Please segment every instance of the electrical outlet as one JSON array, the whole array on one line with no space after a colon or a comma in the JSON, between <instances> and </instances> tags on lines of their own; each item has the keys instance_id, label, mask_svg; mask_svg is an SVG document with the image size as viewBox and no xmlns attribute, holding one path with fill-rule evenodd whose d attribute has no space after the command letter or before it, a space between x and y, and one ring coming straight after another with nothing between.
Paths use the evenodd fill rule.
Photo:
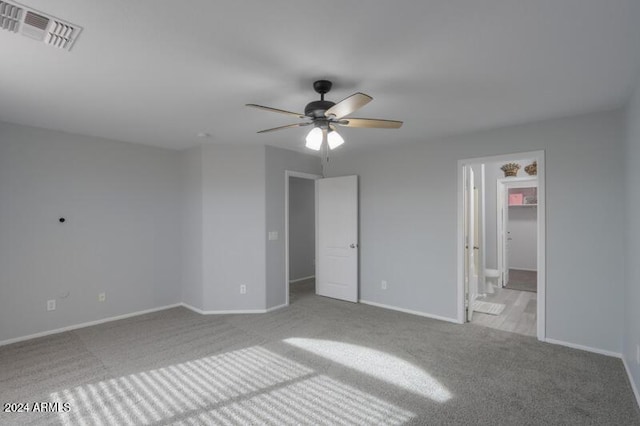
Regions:
<instances>
[{"instance_id":1,"label":"electrical outlet","mask_svg":"<svg viewBox=\"0 0 640 426\"><path fill-rule=\"evenodd\" d=\"M99 293L98 298L99 302L105 302L106 300L106 293L102 292L103 293Z\"/></svg>"},{"instance_id":2,"label":"electrical outlet","mask_svg":"<svg viewBox=\"0 0 640 426\"><path fill-rule=\"evenodd\" d=\"M54 299L47 301L47 311L54 311L56 308L56 300Z\"/></svg>"},{"instance_id":3,"label":"electrical outlet","mask_svg":"<svg viewBox=\"0 0 640 426\"><path fill-rule=\"evenodd\" d=\"M381 285L381 289L383 290L387 290L387 282L386 280L382 280Z\"/></svg>"},{"instance_id":4,"label":"electrical outlet","mask_svg":"<svg viewBox=\"0 0 640 426\"><path fill-rule=\"evenodd\" d=\"M277 240L278 240L278 232L276 231L269 231L268 236L268 240L272 241Z\"/></svg>"},{"instance_id":5,"label":"electrical outlet","mask_svg":"<svg viewBox=\"0 0 640 426\"><path fill-rule=\"evenodd\" d=\"M246 285L242 284L244 285L240 285L240 294L246 294Z\"/></svg>"}]
</instances>

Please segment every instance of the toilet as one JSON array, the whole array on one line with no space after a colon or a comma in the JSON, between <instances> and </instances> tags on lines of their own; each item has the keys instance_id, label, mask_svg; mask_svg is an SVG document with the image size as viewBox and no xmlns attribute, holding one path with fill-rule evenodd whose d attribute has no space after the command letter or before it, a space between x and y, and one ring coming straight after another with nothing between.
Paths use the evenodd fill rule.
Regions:
<instances>
[{"instance_id":1,"label":"toilet","mask_svg":"<svg viewBox=\"0 0 640 426\"><path fill-rule=\"evenodd\" d=\"M500 276L500 272L495 269L485 269L485 283L486 293L490 294L494 293L494 287L499 287L498 279Z\"/></svg>"}]
</instances>

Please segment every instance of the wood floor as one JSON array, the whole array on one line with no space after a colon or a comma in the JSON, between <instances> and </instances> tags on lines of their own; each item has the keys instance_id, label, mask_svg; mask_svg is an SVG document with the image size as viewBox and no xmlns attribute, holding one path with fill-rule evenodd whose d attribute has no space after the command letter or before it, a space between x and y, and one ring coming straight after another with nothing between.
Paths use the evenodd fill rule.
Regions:
<instances>
[{"instance_id":1,"label":"wood floor","mask_svg":"<svg viewBox=\"0 0 640 426\"><path fill-rule=\"evenodd\" d=\"M509 269L509 281L505 287L515 290L521 290L535 292L537 291L537 271L532 271L513 269Z\"/></svg>"},{"instance_id":2,"label":"wood floor","mask_svg":"<svg viewBox=\"0 0 640 426\"><path fill-rule=\"evenodd\" d=\"M474 313L471 323L479 325L529 336L536 336L537 332L536 327L537 323L536 319L537 305L537 293L528 291L513 290L505 288L496 288L494 294L489 294L485 297L477 299L488 302L505 304L507 306L499 316L480 313Z\"/></svg>"}]
</instances>

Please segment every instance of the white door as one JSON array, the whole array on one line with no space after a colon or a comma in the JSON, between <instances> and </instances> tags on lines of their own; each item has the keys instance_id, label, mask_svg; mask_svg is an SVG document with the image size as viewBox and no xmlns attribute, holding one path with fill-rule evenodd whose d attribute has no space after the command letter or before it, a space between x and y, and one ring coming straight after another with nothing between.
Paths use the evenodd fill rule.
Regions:
<instances>
[{"instance_id":1,"label":"white door","mask_svg":"<svg viewBox=\"0 0 640 426\"><path fill-rule=\"evenodd\" d=\"M498 268L502 275L500 284L503 288L508 282L509 278L508 257L510 237L508 227L509 217L508 194L508 185L505 184L498 181L497 191L498 205L498 218L497 237L499 241L498 248Z\"/></svg>"},{"instance_id":2,"label":"white door","mask_svg":"<svg viewBox=\"0 0 640 426\"><path fill-rule=\"evenodd\" d=\"M480 176L479 180L474 174L475 194L475 247L477 247L475 254L475 261L477 280L477 290L478 294L486 294L487 290L485 274L486 266L486 262L485 249L486 251L485 240L486 227L485 220L486 215L485 208L485 167L483 163L479 168L480 172Z\"/></svg>"},{"instance_id":3,"label":"white door","mask_svg":"<svg viewBox=\"0 0 640 426\"><path fill-rule=\"evenodd\" d=\"M511 238L510 234L509 225L509 214L508 193L508 189L506 189L504 194L504 198L505 202L503 209L504 231L504 251L503 266L504 270L503 275L503 286L507 285L509 281L509 254Z\"/></svg>"},{"instance_id":4,"label":"white door","mask_svg":"<svg viewBox=\"0 0 640 426\"><path fill-rule=\"evenodd\" d=\"M323 296L354 302L358 301L358 183L357 176L340 177L320 179L316 180L317 208L317 231L316 242L317 246L316 279L316 294Z\"/></svg>"},{"instance_id":5,"label":"white door","mask_svg":"<svg viewBox=\"0 0 640 426\"><path fill-rule=\"evenodd\" d=\"M475 228L477 219L476 210L476 194L474 182L474 174L471 167L467 165L466 169L465 192L465 216L466 262L466 269L465 280L467 292L467 320L471 322L473 315L473 305L477 297L478 280L476 260L476 239L475 241L476 232Z\"/></svg>"}]
</instances>

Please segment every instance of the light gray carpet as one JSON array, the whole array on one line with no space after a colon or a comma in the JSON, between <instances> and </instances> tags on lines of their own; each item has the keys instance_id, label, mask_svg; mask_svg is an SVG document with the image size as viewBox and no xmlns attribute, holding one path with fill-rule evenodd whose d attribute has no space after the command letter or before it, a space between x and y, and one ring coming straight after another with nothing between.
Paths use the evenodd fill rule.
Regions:
<instances>
[{"instance_id":1,"label":"light gray carpet","mask_svg":"<svg viewBox=\"0 0 640 426\"><path fill-rule=\"evenodd\" d=\"M166 425L171 424L319 424L394 425L406 424L495 425L640 425L640 415L620 360L539 342L532 338L470 324L457 325L373 307L318 297L308 291L312 284L296 285L291 307L265 314L247 315L201 316L182 307L24 342L0 348L0 402L34 402L38 401L69 402L69 413L44 413L0 414L1 425L42 424Z\"/></svg>"}]
</instances>

